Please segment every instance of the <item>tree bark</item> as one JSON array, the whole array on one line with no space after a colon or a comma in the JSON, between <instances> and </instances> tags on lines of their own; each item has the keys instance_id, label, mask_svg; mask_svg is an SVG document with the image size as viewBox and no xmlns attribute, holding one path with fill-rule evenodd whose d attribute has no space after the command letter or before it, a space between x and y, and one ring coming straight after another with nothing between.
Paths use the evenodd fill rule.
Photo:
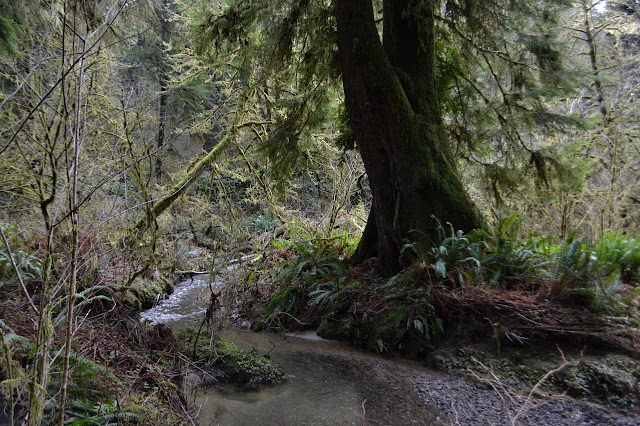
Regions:
<instances>
[{"instance_id":1,"label":"tree bark","mask_svg":"<svg viewBox=\"0 0 640 426\"><path fill-rule=\"evenodd\" d=\"M428 245L435 241L437 235L432 215L441 221L451 222L455 228L467 231L484 225L482 218L467 194L458 176L445 133L438 101L436 80L433 5L425 0L388 0L384 2L385 46L381 42L374 20L371 0L337 0L335 8L339 53L347 111L369 179L373 197L372 215L377 233L377 252L381 273L389 276L397 273L413 259L401 256L406 242ZM362 253L372 253L371 247L363 247L376 241L374 230L366 230L357 253L356 260L364 260Z\"/></svg>"}]
</instances>

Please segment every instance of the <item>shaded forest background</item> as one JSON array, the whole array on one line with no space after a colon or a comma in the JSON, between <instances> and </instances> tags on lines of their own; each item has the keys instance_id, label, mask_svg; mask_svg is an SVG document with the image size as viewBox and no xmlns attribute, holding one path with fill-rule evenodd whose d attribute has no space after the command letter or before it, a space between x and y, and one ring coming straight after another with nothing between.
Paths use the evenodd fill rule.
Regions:
<instances>
[{"instance_id":1,"label":"shaded forest background","mask_svg":"<svg viewBox=\"0 0 640 426\"><path fill-rule=\"evenodd\" d=\"M618 329L618 345L637 350L640 261L640 104L640 6L634 0L612 1L542 2L527 19L496 3L471 19L472 1L438 2L435 19L438 100L459 177L489 226L469 236L447 225L448 217L435 217L434 228L441 237L427 248L408 242L402 249L414 263L395 280L380 279L368 263L356 271L349 263L365 227L373 196L347 115L335 44L335 24L329 1L307 2L164 1L150 0L19 2L0 0L0 219L3 243L0 249L0 289L6 309L0 323L3 351L3 389L28 395L32 425L45 414L44 396L51 380L60 381L60 417L64 412L69 366L74 364L73 340L88 308L104 311L121 304L137 310L150 306L169 288L176 275L208 271L249 254L258 255L238 293L265 312L264 326L294 326L289 317L318 326L327 312L349 318L354 295L367 295L373 309L375 288L397 286L396 305L385 322L405 324L417 341L426 344L444 332L448 312L489 309L493 297L470 290L463 304L451 292L470 287L512 291L508 312L539 310L548 300L588 309L610 322L566 325L593 335ZM406 338L372 333L366 342L370 349L384 351ZM26 370L12 354L34 347ZM375 19L382 33L383 1L373 1ZM505 326L505 335L518 338L524 331ZM490 30L479 23L503 22Z\"/></svg>"}]
</instances>

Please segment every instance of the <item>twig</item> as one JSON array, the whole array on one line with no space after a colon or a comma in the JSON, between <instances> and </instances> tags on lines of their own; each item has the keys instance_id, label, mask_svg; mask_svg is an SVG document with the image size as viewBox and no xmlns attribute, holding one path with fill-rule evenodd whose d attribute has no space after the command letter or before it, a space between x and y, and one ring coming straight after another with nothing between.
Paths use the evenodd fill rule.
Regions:
<instances>
[{"instance_id":1,"label":"twig","mask_svg":"<svg viewBox=\"0 0 640 426\"><path fill-rule=\"evenodd\" d=\"M473 377L482 382L487 382L494 390L501 400L503 407L503 411L508 415L509 409L508 411L507 401L504 396L508 397L511 404L513 404L516 402L511 394L516 392L509 392L505 387L501 380L497 377L493 370L486 366L480 361L474 357L471 359L478 364L488 372L491 376L492 380L482 378L476 374L473 370L469 369L469 370ZM498 385L500 389L496 388L496 384Z\"/></svg>"},{"instance_id":2,"label":"twig","mask_svg":"<svg viewBox=\"0 0 640 426\"><path fill-rule=\"evenodd\" d=\"M15 261L10 247L2 226L0 226L0 232L11 263L13 267L19 282L21 288L29 302L30 305L36 314L39 314L39 311L35 305L28 292L25 285L20 273L19 269Z\"/></svg>"},{"instance_id":3,"label":"twig","mask_svg":"<svg viewBox=\"0 0 640 426\"><path fill-rule=\"evenodd\" d=\"M576 363L571 362L567 361L564 354L561 349L557 347L558 350L562 356L563 362L560 366L554 369L547 372L533 387L529 393L525 401L511 421L512 425L516 425L518 418L526 412L534 394L542 384L546 380L553 375L561 371L567 367L576 365Z\"/></svg>"},{"instance_id":4,"label":"twig","mask_svg":"<svg viewBox=\"0 0 640 426\"><path fill-rule=\"evenodd\" d=\"M461 425L460 421L459 420L459 414L457 409L456 409L453 401L451 401L451 408L455 416L455 424L459 426Z\"/></svg>"}]
</instances>

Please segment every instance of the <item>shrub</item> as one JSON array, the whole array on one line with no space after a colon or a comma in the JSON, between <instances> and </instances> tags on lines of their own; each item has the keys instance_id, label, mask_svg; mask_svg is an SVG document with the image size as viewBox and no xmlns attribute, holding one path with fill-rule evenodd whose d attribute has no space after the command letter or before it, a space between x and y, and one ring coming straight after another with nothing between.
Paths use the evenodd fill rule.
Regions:
<instances>
[{"instance_id":1,"label":"shrub","mask_svg":"<svg viewBox=\"0 0 640 426\"><path fill-rule=\"evenodd\" d=\"M429 258L432 263L432 267L435 271L437 276L450 279L456 284L460 286L480 284L483 278L481 260L487 247L487 243L481 240L474 241L466 236L461 230L455 231L451 223L446 222L449 227L449 235L447 236L444 228L438 221L437 228L439 238L439 242L429 250Z\"/></svg>"},{"instance_id":2,"label":"shrub","mask_svg":"<svg viewBox=\"0 0 640 426\"><path fill-rule=\"evenodd\" d=\"M0 222L0 224L11 247L11 252L13 259L17 266L21 276L24 281L34 280L40 278L42 271L42 263L40 259L30 253L24 241L18 234L14 228L6 223ZM3 241L0 244L0 283L13 283L17 281L14 268L11 262L11 259Z\"/></svg>"}]
</instances>

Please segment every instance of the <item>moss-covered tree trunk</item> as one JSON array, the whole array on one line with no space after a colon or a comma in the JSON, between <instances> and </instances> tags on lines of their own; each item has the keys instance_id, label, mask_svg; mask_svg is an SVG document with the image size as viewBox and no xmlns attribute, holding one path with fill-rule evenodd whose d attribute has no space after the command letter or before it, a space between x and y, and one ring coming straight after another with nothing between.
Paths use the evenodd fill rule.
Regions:
<instances>
[{"instance_id":1,"label":"moss-covered tree trunk","mask_svg":"<svg viewBox=\"0 0 640 426\"><path fill-rule=\"evenodd\" d=\"M369 221L374 220L375 227L368 226L355 258L360 261L377 252L382 274L389 275L397 273L409 259L400 259L405 240L427 244L436 236L432 215L442 221L450 221L456 229L469 230L483 226L483 221L460 181L444 129L438 99L436 79L433 4L430 0L384 0L385 43L381 42L374 20L371 0L337 0L335 10L338 32L338 47L348 114L368 175L373 196L373 205ZM376 244L377 251L372 249L371 244Z\"/></svg>"}]
</instances>

